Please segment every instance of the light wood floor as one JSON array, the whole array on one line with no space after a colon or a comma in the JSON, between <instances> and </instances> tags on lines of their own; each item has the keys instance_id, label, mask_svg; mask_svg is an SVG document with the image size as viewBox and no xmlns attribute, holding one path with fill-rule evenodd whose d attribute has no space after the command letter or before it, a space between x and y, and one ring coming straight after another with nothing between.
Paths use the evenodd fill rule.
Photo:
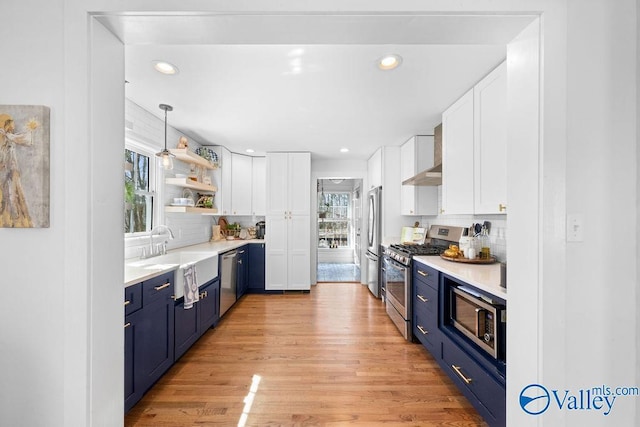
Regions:
<instances>
[{"instance_id":1,"label":"light wood floor","mask_svg":"<svg viewBox=\"0 0 640 427\"><path fill-rule=\"evenodd\" d=\"M125 426L191 426L195 425L248 426L359 425L464 426L485 426L481 418L441 370L427 351L420 345L405 341L387 316L381 301L374 298L365 286L355 283L322 283L312 287L309 294L246 295L228 312L217 327L208 331L164 376L125 417Z\"/></svg>"}]
</instances>

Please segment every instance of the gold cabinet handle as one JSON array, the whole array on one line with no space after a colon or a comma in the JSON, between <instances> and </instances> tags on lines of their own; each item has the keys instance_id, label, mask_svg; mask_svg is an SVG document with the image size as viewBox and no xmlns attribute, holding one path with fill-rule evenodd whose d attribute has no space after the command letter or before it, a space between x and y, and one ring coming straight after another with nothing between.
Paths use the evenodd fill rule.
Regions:
<instances>
[{"instance_id":1,"label":"gold cabinet handle","mask_svg":"<svg viewBox=\"0 0 640 427\"><path fill-rule=\"evenodd\" d=\"M472 381L472 379L471 378L467 378L461 371L461 367L453 365L451 365L451 366L456 373L466 384L470 384Z\"/></svg>"},{"instance_id":2,"label":"gold cabinet handle","mask_svg":"<svg viewBox=\"0 0 640 427\"><path fill-rule=\"evenodd\" d=\"M131 324L132 323L128 322L124 325L124 328L127 328L131 326Z\"/></svg>"},{"instance_id":3,"label":"gold cabinet handle","mask_svg":"<svg viewBox=\"0 0 640 427\"><path fill-rule=\"evenodd\" d=\"M428 275L429 274L423 271L418 269L417 272L420 275L424 277L427 277Z\"/></svg>"},{"instance_id":4,"label":"gold cabinet handle","mask_svg":"<svg viewBox=\"0 0 640 427\"><path fill-rule=\"evenodd\" d=\"M417 297L419 300L425 303L427 303L429 300L421 295L418 294Z\"/></svg>"},{"instance_id":5,"label":"gold cabinet handle","mask_svg":"<svg viewBox=\"0 0 640 427\"><path fill-rule=\"evenodd\" d=\"M124 300L124 306L126 306L130 304L131 302L130 300L126 300L125 302Z\"/></svg>"},{"instance_id":6,"label":"gold cabinet handle","mask_svg":"<svg viewBox=\"0 0 640 427\"><path fill-rule=\"evenodd\" d=\"M417 325L417 327L423 335L427 335L428 333L429 332L420 325Z\"/></svg>"},{"instance_id":7,"label":"gold cabinet handle","mask_svg":"<svg viewBox=\"0 0 640 427\"><path fill-rule=\"evenodd\" d=\"M499 203L499 212L503 212L507 210L507 205L501 203L500 205Z\"/></svg>"},{"instance_id":8,"label":"gold cabinet handle","mask_svg":"<svg viewBox=\"0 0 640 427\"><path fill-rule=\"evenodd\" d=\"M163 285L155 287L153 288L157 291L159 291L168 287L172 284L168 282Z\"/></svg>"}]
</instances>

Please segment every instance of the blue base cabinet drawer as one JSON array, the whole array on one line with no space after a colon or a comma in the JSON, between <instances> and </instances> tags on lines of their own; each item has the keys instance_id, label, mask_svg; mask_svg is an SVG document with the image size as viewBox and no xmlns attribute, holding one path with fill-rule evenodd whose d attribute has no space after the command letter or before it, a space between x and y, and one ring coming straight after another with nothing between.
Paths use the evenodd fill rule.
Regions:
<instances>
[{"instance_id":1,"label":"blue base cabinet drawer","mask_svg":"<svg viewBox=\"0 0 640 427\"><path fill-rule=\"evenodd\" d=\"M461 348L445 337L442 341L442 358L441 363L445 371L490 426L495 427L506 426L506 396L505 385L479 365Z\"/></svg>"},{"instance_id":2,"label":"blue base cabinet drawer","mask_svg":"<svg viewBox=\"0 0 640 427\"><path fill-rule=\"evenodd\" d=\"M124 300L125 316L129 315L143 307L142 306L142 283L137 283L137 284L129 286L125 288L124 296Z\"/></svg>"},{"instance_id":3,"label":"blue base cabinet drawer","mask_svg":"<svg viewBox=\"0 0 640 427\"><path fill-rule=\"evenodd\" d=\"M425 265L419 262L413 262L413 275L414 283L421 282L432 287L437 290L438 289L439 275L439 271L431 267Z\"/></svg>"},{"instance_id":4,"label":"blue base cabinet drawer","mask_svg":"<svg viewBox=\"0 0 640 427\"><path fill-rule=\"evenodd\" d=\"M433 319L423 311L414 311L413 318L413 334L418 340L432 355L437 360L441 358L441 334L437 326L437 319Z\"/></svg>"}]
</instances>

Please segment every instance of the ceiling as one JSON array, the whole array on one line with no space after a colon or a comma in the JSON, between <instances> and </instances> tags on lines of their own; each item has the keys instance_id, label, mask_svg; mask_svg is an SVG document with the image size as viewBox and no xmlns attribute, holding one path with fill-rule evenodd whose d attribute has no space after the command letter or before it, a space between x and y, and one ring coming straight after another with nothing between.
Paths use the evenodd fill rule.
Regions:
<instances>
[{"instance_id":1,"label":"ceiling","mask_svg":"<svg viewBox=\"0 0 640 427\"><path fill-rule=\"evenodd\" d=\"M250 147L258 156L268 151L311 151L313 159L366 159L381 145L400 145L414 134L431 134L443 111L505 58L507 44L533 19L529 16L500 16L478 15L456 16L403 14L381 15L274 14L270 15L239 14L209 15L124 15L100 15L99 20L125 44L126 97L159 117L164 117L158 104L166 103L175 107L168 117L168 123L204 145L224 145L232 151L243 153ZM403 59L401 66L394 71L380 71L375 60L387 53L398 53ZM176 76L162 75L153 69L152 60L164 60L175 64L180 70ZM349 148L349 153L341 153L340 148Z\"/></svg>"}]
</instances>

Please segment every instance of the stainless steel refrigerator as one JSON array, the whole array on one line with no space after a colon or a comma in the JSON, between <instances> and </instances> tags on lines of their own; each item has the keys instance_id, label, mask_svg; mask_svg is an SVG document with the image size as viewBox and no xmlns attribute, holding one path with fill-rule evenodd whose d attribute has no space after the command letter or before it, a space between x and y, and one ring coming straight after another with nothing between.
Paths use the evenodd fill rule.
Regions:
<instances>
[{"instance_id":1,"label":"stainless steel refrigerator","mask_svg":"<svg viewBox=\"0 0 640 427\"><path fill-rule=\"evenodd\" d=\"M368 246L366 254L367 262L367 280L368 288L376 298L381 298L381 293L379 279L380 243L381 233L381 197L382 187L377 187L372 189L368 193L367 205L368 215L367 227L368 239Z\"/></svg>"}]
</instances>

